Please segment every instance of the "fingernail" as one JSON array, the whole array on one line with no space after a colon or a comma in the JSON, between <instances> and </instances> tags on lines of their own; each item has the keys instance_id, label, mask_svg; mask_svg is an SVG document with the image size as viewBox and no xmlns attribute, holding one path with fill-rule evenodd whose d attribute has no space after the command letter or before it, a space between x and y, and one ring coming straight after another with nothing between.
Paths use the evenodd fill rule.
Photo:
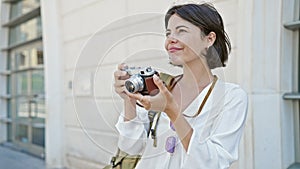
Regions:
<instances>
[{"instance_id":1,"label":"fingernail","mask_svg":"<svg viewBox=\"0 0 300 169\"><path fill-rule=\"evenodd\" d=\"M158 80L159 79L157 75L155 73L153 76L154 80Z\"/></svg>"}]
</instances>

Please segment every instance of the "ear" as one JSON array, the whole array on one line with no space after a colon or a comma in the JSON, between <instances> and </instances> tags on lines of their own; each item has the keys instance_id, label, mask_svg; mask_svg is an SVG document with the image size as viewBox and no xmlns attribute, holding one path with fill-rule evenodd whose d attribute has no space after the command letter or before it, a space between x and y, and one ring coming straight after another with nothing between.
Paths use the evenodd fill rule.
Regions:
<instances>
[{"instance_id":1,"label":"ear","mask_svg":"<svg viewBox=\"0 0 300 169\"><path fill-rule=\"evenodd\" d=\"M216 33L215 32L211 32L205 37L207 37L207 41L209 46L208 47L212 46L214 43L216 39Z\"/></svg>"}]
</instances>

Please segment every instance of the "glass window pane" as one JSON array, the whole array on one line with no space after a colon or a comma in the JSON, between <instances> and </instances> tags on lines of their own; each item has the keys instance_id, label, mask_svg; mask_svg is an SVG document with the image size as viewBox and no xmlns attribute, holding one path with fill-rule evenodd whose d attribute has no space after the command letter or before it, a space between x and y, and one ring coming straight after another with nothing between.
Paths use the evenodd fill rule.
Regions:
<instances>
[{"instance_id":1,"label":"glass window pane","mask_svg":"<svg viewBox=\"0 0 300 169\"><path fill-rule=\"evenodd\" d=\"M11 70L11 58L10 54L8 54L7 59L7 61L6 66L7 70Z\"/></svg>"},{"instance_id":2,"label":"glass window pane","mask_svg":"<svg viewBox=\"0 0 300 169\"><path fill-rule=\"evenodd\" d=\"M46 114L45 109L45 100L43 99L41 99L37 101L37 114L38 112L37 117L40 118L45 119L46 118L45 115L46 115L45 112Z\"/></svg>"},{"instance_id":3,"label":"glass window pane","mask_svg":"<svg viewBox=\"0 0 300 169\"><path fill-rule=\"evenodd\" d=\"M44 64L43 55L43 51L41 46L37 46L39 47L32 48L31 51L31 66L35 67L34 66L42 65Z\"/></svg>"},{"instance_id":4,"label":"glass window pane","mask_svg":"<svg viewBox=\"0 0 300 169\"><path fill-rule=\"evenodd\" d=\"M44 138L46 137L44 137L45 133L45 129L43 128L32 128L32 143L37 145L40 146L44 147L45 143L44 145L45 142Z\"/></svg>"},{"instance_id":5,"label":"glass window pane","mask_svg":"<svg viewBox=\"0 0 300 169\"><path fill-rule=\"evenodd\" d=\"M43 50L41 42L31 44L22 46L22 47L17 48L10 51L10 61L9 66L10 64L10 70L18 70L31 67L42 66L44 62L43 57Z\"/></svg>"},{"instance_id":6,"label":"glass window pane","mask_svg":"<svg viewBox=\"0 0 300 169\"><path fill-rule=\"evenodd\" d=\"M16 69L21 69L28 68L29 66L29 52L28 50L24 50L22 51L13 53L15 54L16 62Z\"/></svg>"},{"instance_id":7,"label":"glass window pane","mask_svg":"<svg viewBox=\"0 0 300 169\"><path fill-rule=\"evenodd\" d=\"M39 37L42 35L41 22L41 17L39 16L21 24L11 28L10 30L9 43L11 45L13 45L28 41Z\"/></svg>"},{"instance_id":8,"label":"glass window pane","mask_svg":"<svg viewBox=\"0 0 300 169\"><path fill-rule=\"evenodd\" d=\"M30 94L44 94L44 72L41 70L36 70L32 72L32 90L31 88L32 93Z\"/></svg>"},{"instance_id":9,"label":"glass window pane","mask_svg":"<svg viewBox=\"0 0 300 169\"><path fill-rule=\"evenodd\" d=\"M16 113L15 114L16 110L16 99L12 98L13 99L10 99L9 109L8 114L9 117L14 118L14 117Z\"/></svg>"},{"instance_id":10,"label":"glass window pane","mask_svg":"<svg viewBox=\"0 0 300 169\"><path fill-rule=\"evenodd\" d=\"M20 0L16 2L11 4L11 13L10 18L12 19L20 16L33 10L34 9L36 9L40 4L40 0Z\"/></svg>"},{"instance_id":11,"label":"glass window pane","mask_svg":"<svg viewBox=\"0 0 300 169\"><path fill-rule=\"evenodd\" d=\"M24 143L28 143L29 139L28 141L28 134L27 130L28 132L28 127L25 125L17 125L16 128L16 134L15 138L16 137L15 139L19 141Z\"/></svg>"},{"instance_id":12,"label":"glass window pane","mask_svg":"<svg viewBox=\"0 0 300 169\"><path fill-rule=\"evenodd\" d=\"M30 113L30 117L35 117L33 118L37 117L38 113L38 104L36 100L34 99L33 99L29 101L29 110L28 110Z\"/></svg>"},{"instance_id":13,"label":"glass window pane","mask_svg":"<svg viewBox=\"0 0 300 169\"><path fill-rule=\"evenodd\" d=\"M26 99L22 98L18 98L17 101L17 118L24 118L29 117L29 101Z\"/></svg>"},{"instance_id":14,"label":"glass window pane","mask_svg":"<svg viewBox=\"0 0 300 169\"><path fill-rule=\"evenodd\" d=\"M33 98L32 98L30 102L30 106L31 116L34 117L32 120L33 123L44 123L45 121L46 116L45 107L45 102L44 98L41 98L35 97Z\"/></svg>"},{"instance_id":15,"label":"glass window pane","mask_svg":"<svg viewBox=\"0 0 300 169\"><path fill-rule=\"evenodd\" d=\"M7 125L7 141L10 141L8 142L12 141L12 125L13 124L9 123Z\"/></svg>"},{"instance_id":16,"label":"glass window pane","mask_svg":"<svg viewBox=\"0 0 300 169\"><path fill-rule=\"evenodd\" d=\"M17 52L15 51L11 51L9 57L10 55L10 61L9 66L10 64L9 68L10 66L10 70L15 70L16 68L16 62Z\"/></svg>"},{"instance_id":17,"label":"glass window pane","mask_svg":"<svg viewBox=\"0 0 300 169\"><path fill-rule=\"evenodd\" d=\"M30 93L28 93L29 83L28 77L28 72L20 72L12 75L15 76L16 76L16 95L26 95Z\"/></svg>"},{"instance_id":18,"label":"glass window pane","mask_svg":"<svg viewBox=\"0 0 300 169\"><path fill-rule=\"evenodd\" d=\"M11 113L12 115L11 108L11 99L8 99L7 102L7 118L12 118Z\"/></svg>"},{"instance_id":19,"label":"glass window pane","mask_svg":"<svg viewBox=\"0 0 300 169\"><path fill-rule=\"evenodd\" d=\"M15 64L14 53L12 52L11 51L8 58L9 58L7 65L8 69L9 70L13 70L15 66L13 65Z\"/></svg>"},{"instance_id":20,"label":"glass window pane","mask_svg":"<svg viewBox=\"0 0 300 169\"><path fill-rule=\"evenodd\" d=\"M7 77L7 91L6 92L9 96L11 93L11 83L12 85L11 81L11 77L9 74Z\"/></svg>"}]
</instances>

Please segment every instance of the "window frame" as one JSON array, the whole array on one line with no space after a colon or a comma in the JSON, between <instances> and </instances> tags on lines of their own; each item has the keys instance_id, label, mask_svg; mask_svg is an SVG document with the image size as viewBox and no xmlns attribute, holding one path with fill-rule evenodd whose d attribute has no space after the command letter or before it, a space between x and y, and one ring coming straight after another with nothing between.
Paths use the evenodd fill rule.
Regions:
<instances>
[{"instance_id":1,"label":"window frame","mask_svg":"<svg viewBox=\"0 0 300 169\"><path fill-rule=\"evenodd\" d=\"M295 20L284 24L284 28L293 32L295 39L293 39L293 43L294 43L292 47L294 51L293 52L294 55L293 60L293 69L296 73L292 75L293 80L292 78L293 91L285 93L282 96L284 100L289 100L293 101L294 119L294 128L295 156L295 164L291 166L291 168L295 167L299 167L300 161L300 9L299 11L300 6L300 2L296 0L295 0L294 11Z\"/></svg>"},{"instance_id":2,"label":"window frame","mask_svg":"<svg viewBox=\"0 0 300 169\"><path fill-rule=\"evenodd\" d=\"M12 3L19 2L16 0L1 0L1 20L2 18L1 27L1 35L4 37L0 47L1 49L0 59L2 63L6 63L0 65L0 80L6 85L3 85L5 90L0 91L0 104L7 106L0 108L0 121L1 131L4 131L7 135L0 138L0 142L13 142L14 146L21 146L24 151L37 156L44 158L45 149L45 145L41 147L37 145L32 142L33 138L31 137L33 129L43 129L45 132L45 122L39 118L46 119L45 112L40 116L35 117L26 121L17 121L16 114L12 114L17 110L14 106L14 102L19 98L25 98L31 101L37 100L41 105L45 103L45 88L44 93L38 94L32 93L33 89L28 89L29 93L21 95L12 95L11 91L13 90L17 90L16 88L12 89L8 89L8 85L12 88L14 82L12 78L18 74L18 73L25 72L30 75L29 82L32 83L33 78L32 74L36 73L36 71L44 71L44 64L37 64L31 65L27 68L16 70L12 70L9 64L14 61L10 58L11 52L23 48L30 47L30 52L34 52L36 52L31 50L35 47L38 52L38 48L43 49L43 39L42 34L36 37L14 44L10 45L9 40L10 32L11 28L22 24L30 20L41 16L41 4L31 10L16 17L12 18L10 16L11 11ZM27 125L30 129L28 131L30 140L30 144L26 144L16 139L16 126L23 123ZM36 113L36 110L32 111L29 107L30 117L32 112ZM33 56L29 53L29 59L31 60ZM34 46L41 43L39 47ZM32 87L32 85L28 83L28 86ZM40 106L41 111L44 106ZM10 76L10 85L8 82ZM10 94L7 90L11 90ZM12 132L8 132L9 129Z\"/></svg>"}]
</instances>

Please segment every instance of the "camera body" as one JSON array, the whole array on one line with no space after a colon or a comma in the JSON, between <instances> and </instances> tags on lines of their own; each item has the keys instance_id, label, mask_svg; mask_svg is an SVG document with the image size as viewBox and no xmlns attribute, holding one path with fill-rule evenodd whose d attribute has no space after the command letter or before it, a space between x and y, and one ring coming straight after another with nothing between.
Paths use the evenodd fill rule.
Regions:
<instances>
[{"instance_id":1,"label":"camera body","mask_svg":"<svg viewBox=\"0 0 300 169\"><path fill-rule=\"evenodd\" d=\"M154 74L158 75L158 72L150 66L146 67L129 67L124 70L125 71L126 71L129 76L130 74L130 78L125 81L125 86L127 90L131 93L140 93L143 95L151 95L151 96L155 95L159 92L158 87L154 84L153 80L153 76Z\"/></svg>"}]
</instances>

